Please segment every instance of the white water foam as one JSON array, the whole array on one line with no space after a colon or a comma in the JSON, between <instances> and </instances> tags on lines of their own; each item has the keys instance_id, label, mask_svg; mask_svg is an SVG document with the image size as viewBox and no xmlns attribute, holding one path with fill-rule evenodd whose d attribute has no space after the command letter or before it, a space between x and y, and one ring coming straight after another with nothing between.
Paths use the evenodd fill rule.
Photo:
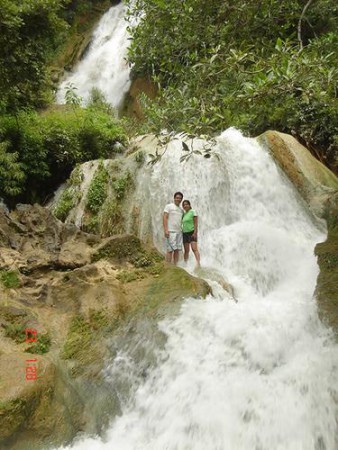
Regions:
<instances>
[{"instance_id":1,"label":"white water foam","mask_svg":"<svg viewBox=\"0 0 338 450\"><path fill-rule=\"evenodd\" d=\"M57 103L65 103L65 96L68 86L72 85L78 89L74 92L83 99L85 105L89 99L92 88L97 88L104 94L107 101L118 110L121 106L125 95L128 91L130 86L130 68L126 61L127 49L129 44L127 28L127 23L125 19L125 7L122 2L110 8L108 12L103 16L97 28L94 33L90 47L88 52L75 69L61 84L57 93Z\"/></svg>"},{"instance_id":2,"label":"white water foam","mask_svg":"<svg viewBox=\"0 0 338 450\"><path fill-rule=\"evenodd\" d=\"M279 171L269 155L253 140L244 138L237 130L229 129L218 138L215 150L220 157L206 160L200 156L192 156L187 163L180 163L181 141L173 141L158 164L140 173L137 197L145 212L150 213L155 245L163 249L162 215L163 207L179 189L199 213L200 227L199 242L202 264L221 273L234 287L238 303L230 302L227 294L222 301L209 296L206 300L186 299L179 317L163 320L159 326L168 338L165 349L158 353L158 365L136 389L132 398L125 402L123 414L115 419L104 437L83 438L66 449L89 450L335 450L338 446L337 411L338 353L329 331L319 322L313 294L318 269L313 252L315 244L325 239L325 234L311 217L292 186ZM194 268L191 260L187 270Z\"/></svg>"}]
</instances>

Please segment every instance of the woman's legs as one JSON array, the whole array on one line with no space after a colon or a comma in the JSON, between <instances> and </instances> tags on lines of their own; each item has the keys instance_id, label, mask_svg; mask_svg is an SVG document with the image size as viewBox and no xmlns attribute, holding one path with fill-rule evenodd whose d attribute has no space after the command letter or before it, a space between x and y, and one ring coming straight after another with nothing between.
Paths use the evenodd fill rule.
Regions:
<instances>
[{"instance_id":1,"label":"woman's legs","mask_svg":"<svg viewBox=\"0 0 338 450\"><path fill-rule=\"evenodd\" d=\"M187 262L189 257L190 245L189 243L184 243L184 261Z\"/></svg>"},{"instance_id":2,"label":"woman's legs","mask_svg":"<svg viewBox=\"0 0 338 450\"><path fill-rule=\"evenodd\" d=\"M200 254L198 248L197 242L191 242L191 247L193 252L195 256L195 257L198 267L200 266Z\"/></svg>"}]
</instances>

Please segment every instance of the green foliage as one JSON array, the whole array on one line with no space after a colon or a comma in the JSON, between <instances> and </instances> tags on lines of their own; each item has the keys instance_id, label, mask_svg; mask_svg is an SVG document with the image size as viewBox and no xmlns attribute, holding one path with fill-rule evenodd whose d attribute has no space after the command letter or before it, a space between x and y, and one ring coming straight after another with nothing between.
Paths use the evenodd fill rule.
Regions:
<instances>
[{"instance_id":1,"label":"green foliage","mask_svg":"<svg viewBox=\"0 0 338 450\"><path fill-rule=\"evenodd\" d=\"M95 173L88 190L87 199L86 204L89 210L93 213L98 213L102 205L107 197L108 185L109 176L106 169L101 161Z\"/></svg>"},{"instance_id":2,"label":"green foliage","mask_svg":"<svg viewBox=\"0 0 338 450\"><path fill-rule=\"evenodd\" d=\"M75 205L75 196L73 190L69 188L66 188L62 193L60 198L56 206L53 211L54 214L59 220L64 221L67 217L70 211Z\"/></svg>"},{"instance_id":3,"label":"green foliage","mask_svg":"<svg viewBox=\"0 0 338 450\"><path fill-rule=\"evenodd\" d=\"M122 213L121 206L114 196L106 199L102 206L99 217L99 231L102 236L108 236L114 234L118 234L123 232Z\"/></svg>"},{"instance_id":4,"label":"green foliage","mask_svg":"<svg viewBox=\"0 0 338 450\"><path fill-rule=\"evenodd\" d=\"M122 200L125 196L126 193L129 188L133 186L133 180L130 172L127 172L113 182L112 184L117 200Z\"/></svg>"},{"instance_id":5,"label":"green foliage","mask_svg":"<svg viewBox=\"0 0 338 450\"><path fill-rule=\"evenodd\" d=\"M106 101L104 94L100 89L96 88L92 88L89 99L88 103L88 107L93 107L98 110L102 111L113 116L117 116L117 113L113 106Z\"/></svg>"},{"instance_id":6,"label":"green foliage","mask_svg":"<svg viewBox=\"0 0 338 450\"><path fill-rule=\"evenodd\" d=\"M22 201L30 201L40 199L66 179L75 165L93 159L109 157L121 150L115 146L117 142L126 143L126 134L115 118L103 111L94 107L81 108L74 105L70 108L64 107L52 110L41 115L28 111L23 111L16 117L8 115L0 116L0 159L3 163L0 167L0 194L5 200L13 198Z\"/></svg>"},{"instance_id":7,"label":"green foliage","mask_svg":"<svg viewBox=\"0 0 338 450\"><path fill-rule=\"evenodd\" d=\"M3 107L10 111L17 111L20 107L31 106L38 107L46 103L46 93L49 88L46 67L53 50L56 46L59 33L64 29L65 23L58 15L64 2L63 0L2 0L1 4L0 27L0 96Z\"/></svg>"},{"instance_id":8,"label":"green foliage","mask_svg":"<svg viewBox=\"0 0 338 450\"><path fill-rule=\"evenodd\" d=\"M123 283L128 283L136 280L142 278L144 278L140 276L140 273L134 270L122 270L117 274L116 278Z\"/></svg>"},{"instance_id":9,"label":"green foliage","mask_svg":"<svg viewBox=\"0 0 338 450\"><path fill-rule=\"evenodd\" d=\"M63 350L61 356L64 359L69 359L76 358L84 352L89 350L91 342L94 338L93 332L90 324L86 321L84 317L79 315L80 316L75 316L71 324Z\"/></svg>"},{"instance_id":10,"label":"green foliage","mask_svg":"<svg viewBox=\"0 0 338 450\"><path fill-rule=\"evenodd\" d=\"M139 150L135 153L134 157L135 161L138 165L140 167L144 164L145 160L145 155L144 151L140 150Z\"/></svg>"},{"instance_id":11,"label":"green foliage","mask_svg":"<svg viewBox=\"0 0 338 450\"><path fill-rule=\"evenodd\" d=\"M125 220L123 214L123 202L126 197L126 194L134 185L131 173L128 171L117 174L120 169L119 165L115 162L110 162L105 168L102 162L101 162L92 180L88 191L86 204L87 208L84 223L84 229L88 232L100 233L103 236L108 236L125 232Z\"/></svg>"},{"instance_id":12,"label":"green foliage","mask_svg":"<svg viewBox=\"0 0 338 450\"><path fill-rule=\"evenodd\" d=\"M25 177L22 165L18 161L18 153L16 152L11 153L7 152L9 144L8 142L0 142L0 192L2 191L4 195L14 196L20 194L20 185L24 182Z\"/></svg>"},{"instance_id":13,"label":"green foliage","mask_svg":"<svg viewBox=\"0 0 338 450\"><path fill-rule=\"evenodd\" d=\"M26 336L25 328L27 328L22 324L18 323L15 323L11 324L5 325L5 336L10 338L14 340L15 342L19 344L25 342Z\"/></svg>"},{"instance_id":14,"label":"green foliage","mask_svg":"<svg viewBox=\"0 0 338 450\"><path fill-rule=\"evenodd\" d=\"M51 339L50 334L46 333L44 334L38 334L37 337L37 341L35 342L27 348L26 347L25 352L35 354L42 354L47 353L50 349L51 343Z\"/></svg>"},{"instance_id":15,"label":"green foliage","mask_svg":"<svg viewBox=\"0 0 338 450\"><path fill-rule=\"evenodd\" d=\"M239 0L235 4L229 2L194 0L164 2L152 0L128 1L130 16L138 16L138 26L129 28L133 38L129 52L129 58L135 74L151 77L160 90L157 100L153 101L143 94L140 99L146 118L139 132L159 132L162 128L172 132L182 131L193 135L212 134L230 126L236 126L252 136L272 128L294 134L310 147L317 150L319 157L331 167L338 170L337 92L338 68L336 51L338 40L337 28L338 4L330 0L319 0L311 4L301 22L301 43L298 38L299 23L305 3L301 0L282 2L278 0L263 0L258 3Z\"/></svg>"},{"instance_id":16,"label":"green foliage","mask_svg":"<svg viewBox=\"0 0 338 450\"><path fill-rule=\"evenodd\" d=\"M66 87L65 98L66 104L76 106L80 106L81 104L82 98L78 96L76 92L75 92L77 89L78 88L71 83L69 83Z\"/></svg>"},{"instance_id":17,"label":"green foliage","mask_svg":"<svg viewBox=\"0 0 338 450\"><path fill-rule=\"evenodd\" d=\"M13 270L0 270L0 280L2 284L5 288L18 288L20 284L20 280L18 274L18 272Z\"/></svg>"}]
</instances>

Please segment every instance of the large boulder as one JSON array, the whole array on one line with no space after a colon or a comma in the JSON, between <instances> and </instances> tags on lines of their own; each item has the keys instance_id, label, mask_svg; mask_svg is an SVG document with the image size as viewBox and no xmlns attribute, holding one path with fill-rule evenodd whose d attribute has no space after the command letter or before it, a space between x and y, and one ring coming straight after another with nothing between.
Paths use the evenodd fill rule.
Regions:
<instances>
[{"instance_id":1,"label":"large boulder","mask_svg":"<svg viewBox=\"0 0 338 450\"><path fill-rule=\"evenodd\" d=\"M301 195L308 204L313 213L319 217L323 216L325 212L325 205L329 199L338 189L338 179L333 172L332 172L312 155L307 148L302 145L294 138L290 135L274 131L267 131L256 139L267 148L274 158L277 163L290 179Z\"/></svg>"}]
</instances>

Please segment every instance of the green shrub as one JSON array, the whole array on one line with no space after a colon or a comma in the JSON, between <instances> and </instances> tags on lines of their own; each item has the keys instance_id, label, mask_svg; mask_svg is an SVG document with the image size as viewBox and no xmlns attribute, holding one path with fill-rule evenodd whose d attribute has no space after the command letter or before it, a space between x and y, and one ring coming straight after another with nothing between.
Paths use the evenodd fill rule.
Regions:
<instances>
[{"instance_id":1,"label":"green shrub","mask_svg":"<svg viewBox=\"0 0 338 450\"><path fill-rule=\"evenodd\" d=\"M15 342L20 344L21 343L25 342L26 336L26 334L25 329L26 329L25 325L18 323L15 323L11 324L5 325L5 336L10 338L14 340Z\"/></svg>"},{"instance_id":2,"label":"green shrub","mask_svg":"<svg viewBox=\"0 0 338 450\"><path fill-rule=\"evenodd\" d=\"M37 341L35 342L27 348L26 347L25 352L29 353L38 354L42 354L47 353L50 349L51 344L51 340L50 336L47 332L46 334L38 334L37 337Z\"/></svg>"},{"instance_id":3,"label":"green shrub","mask_svg":"<svg viewBox=\"0 0 338 450\"><path fill-rule=\"evenodd\" d=\"M94 159L111 157L113 154L121 152L121 147L116 146L117 142L124 144L127 138L124 131L116 119L101 109L64 106L48 111L41 115L33 112L21 112L16 117L8 115L0 116L0 162L3 161L3 165L0 169L0 175L5 172L0 181L0 196L4 197L5 201L10 200L28 202L42 200L60 184L65 181L76 164Z\"/></svg>"},{"instance_id":4,"label":"green shrub","mask_svg":"<svg viewBox=\"0 0 338 450\"><path fill-rule=\"evenodd\" d=\"M119 178L112 183L112 186L115 192L116 198L121 201L124 197L128 189L133 186L133 180L131 175L129 171Z\"/></svg>"},{"instance_id":5,"label":"green shrub","mask_svg":"<svg viewBox=\"0 0 338 450\"><path fill-rule=\"evenodd\" d=\"M13 270L0 270L0 280L5 288L18 288L20 285L20 281L19 276L17 271Z\"/></svg>"}]
</instances>

